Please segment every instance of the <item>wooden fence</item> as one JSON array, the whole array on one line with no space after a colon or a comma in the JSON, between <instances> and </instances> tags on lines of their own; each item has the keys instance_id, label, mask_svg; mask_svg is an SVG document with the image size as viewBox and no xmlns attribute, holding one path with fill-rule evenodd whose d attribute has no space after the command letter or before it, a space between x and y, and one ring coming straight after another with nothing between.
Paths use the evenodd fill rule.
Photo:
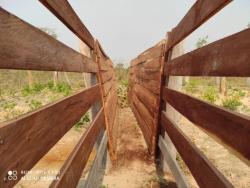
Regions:
<instances>
[{"instance_id":1,"label":"wooden fence","mask_svg":"<svg viewBox=\"0 0 250 188\"><path fill-rule=\"evenodd\" d=\"M156 75L150 72L145 73L148 65L155 57L151 52L158 47L154 47L146 51L136 59L131 62L130 73L130 84L129 88L130 104L136 116L149 147L150 152L155 150L157 146L152 135L157 135L159 148L163 155L177 181L178 187L188 187L188 186L178 165L169 150L169 147L164 138L165 131L191 172L196 181L200 187L234 187L205 156L178 127L174 121L166 114L166 104L170 105L195 125L221 143L235 155L248 165L250 157L250 117L230 111L218 106L203 101L196 98L172 89L168 88L169 76L217 76L250 77L250 29L246 29L240 32L173 59L171 57L173 48L196 29L224 7L232 1L228 0L219 0L215 1L205 0L197 0L182 20L172 31L167 34L166 42L164 52L164 62L162 65L159 58L154 64L154 66L163 65L156 71L163 70L161 75ZM157 117L151 115L152 111L156 114L160 114L158 124L157 121L149 120ZM158 52L154 52L154 54L162 54L162 48L158 48ZM157 100L160 100L160 106L156 107ZM147 56L141 60L140 57ZM146 70L139 72L135 70ZM150 97L154 92L154 97Z\"/></svg>"},{"instance_id":2,"label":"wooden fence","mask_svg":"<svg viewBox=\"0 0 250 188\"><path fill-rule=\"evenodd\" d=\"M50 187L76 187L81 176L82 172L95 145L98 145L98 140L102 140L99 145L96 158L90 173L89 174L94 177L95 172L100 166L100 161L103 157L108 140L111 159L115 159L117 132L117 122L116 118L117 108L117 99L115 79L112 62L106 54L97 40L95 40L91 34L83 24L70 5L67 0L39 0L44 5L74 33L77 37L88 45L91 50L91 58L83 55L72 49L43 32L1 8L0 9L0 69L17 69L28 70L51 71L76 72L82 73L84 72L92 74L92 86L77 93L12 120L0 123L0 187L13 187L24 175L20 172L29 170L70 130L90 108L94 108L92 122L75 147L61 169L58 175L58 180L53 181ZM17 180L9 180L9 176L8 171L17 171ZM95 179L89 177L85 187L91 187Z\"/></svg>"}]
</instances>

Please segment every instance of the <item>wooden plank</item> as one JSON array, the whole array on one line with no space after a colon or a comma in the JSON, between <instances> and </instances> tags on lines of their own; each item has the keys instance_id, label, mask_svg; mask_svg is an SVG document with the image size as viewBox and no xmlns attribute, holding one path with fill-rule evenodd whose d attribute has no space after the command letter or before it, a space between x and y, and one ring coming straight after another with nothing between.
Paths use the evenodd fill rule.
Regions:
<instances>
[{"instance_id":1,"label":"wooden plank","mask_svg":"<svg viewBox=\"0 0 250 188\"><path fill-rule=\"evenodd\" d=\"M178 127L175 123L168 118L165 112L162 112L161 121L162 125L167 132L168 134L182 158L190 170L196 181L200 187L205 188L218 187L222 188L225 187L229 188L233 187L231 183L215 168L203 154L184 134Z\"/></svg>"},{"instance_id":2,"label":"wooden plank","mask_svg":"<svg viewBox=\"0 0 250 188\"><path fill-rule=\"evenodd\" d=\"M138 66L135 68L135 72L136 76L144 80L154 80L160 82L161 78L161 74L159 69L153 69L145 68L142 66Z\"/></svg>"},{"instance_id":3,"label":"wooden plank","mask_svg":"<svg viewBox=\"0 0 250 188\"><path fill-rule=\"evenodd\" d=\"M52 71L85 72L90 72L97 73L97 65L88 57L84 56L60 42L45 33L25 22L1 8L0 9L0 69L22 69L33 70Z\"/></svg>"},{"instance_id":4,"label":"wooden plank","mask_svg":"<svg viewBox=\"0 0 250 188\"><path fill-rule=\"evenodd\" d=\"M218 12L229 3L233 0L218 0L214 1L208 0L197 0L195 3L184 17L176 27L171 31L170 36L168 40L168 44L166 48L166 52L181 41L195 30L201 25Z\"/></svg>"},{"instance_id":5,"label":"wooden plank","mask_svg":"<svg viewBox=\"0 0 250 188\"><path fill-rule=\"evenodd\" d=\"M101 83L104 83L112 79L114 75L113 71L102 71L100 72L103 82Z\"/></svg>"},{"instance_id":6,"label":"wooden plank","mask_svg":"<svg viewBox=\"0 0 250 188\"><path fill-rule=\"evenodd\" d=\"M147 108L153 117L155 114L155 113L158 109L158 97L160 97L156 95L151 92L147 89L137 84L135 84L133 88L133 90L136 94L138 98L139 98L141 102L142 101L145 106L147 106Z\"/></svg>"},{"instance_id":7,"label":"wooden plank","mask_svg":"<svg viewBox=\"0 0 250 188\"><path fill-rule=\"evenodd\" d=\"M163 46L164 45L157 45L159 46L155 46L145 51L134 60L132 60L131 65L132 66L133 66L146 62L144 61L148 61L162 56Z\"/></svg>"},{"instance_id":8,"label":"wooden plank","mask_svg":"<svg viewBox=\"0 0 250 188\"><path fill-rule=\"evenodd\" d=\"M146 127L147 126L151 136L151 138L153 134L154 134L152 130L154 130L155 126L156 126L154 122L154 117L152 117L152 116L147 108L138 98L135 93L132 93L132 98L134 105L135 103L136 108L138 111L141 117L143 117Z\"/></svg>"},{"instance_id":9,"label":"wooden plank","mask_svg":"<svg viewBox=\"0 0 250 188\"><path fill-rule=\"evenodd\" d=\"M250 149L249 145L250 141L250 117L242 115L208 103L177 91L172 90L164 87L163 92L163 99L171 105L183 115L185 116L192 122L197 126L203 129L212 134L216 138L224 143L232 149L237 156L249 165L250 153Z\"/></svg>"},{"instance_id":10,"label":"wooden plank","mask_svg":"<svg viewBox=\"0 0 250 188\"><path fill-rule=\"evenodd\" d=\"M160 93L160 82L153 80L144 80L138 77L135 77L134 82L146 88L152 92L153 93L157 95L161 94Z\"/></svg>"},{"instance_id":11,"label":"wooden plank","mask_svg":"<svg viewBox=\"0 0 250 188\"><path fill-rule=\"evenodd\" d=\"M107 136L106 131L105 131L103 136L99 147L95 158L92 166L90 170L86 181L84 185L84 188L87 188L100 187L102 182L98 181L103 178L99 177L104 175L104 173L101 173L103 166L102 164L105 153L106 150L107 152Z\"/></svg>"},{"instance_id":12,"label":"wooden plank","mask_svg":"<svg viewBox=\"0 0 250 188\"><path fill-rule=\"evenodd\" d=\"M106 98L111 89L114 82L113 80L110 80L108 81L103 84L104 91L104 95Z\"/></svg>"},{"instance_id":13,"label":"wooden plank","mask_svg":"<svg viewBox=\"0 0 250 188\"><path fill-rule=\"evenodd\" d=\"M194 51L186 54L175 59L166 64L165 75L169 74L176 76L233 76L231 77L239 76L244 77L242 76L249 77L250 75L250 40L246 40L246 38L250 38L250 28L210 44Z\"/></svg>"},{"instance_id":14,"label":"wooden plank","mask_svg":"<svg viewBox=\"0 0 250 188\"><path fill-rule=\"evenodd\" d=\"M189 187L187 183L186 178L179 166L177 162L176 163L176 158L173 158L170 151L169 152L168 146L166 142L162 136L159 136L159 140L158 145L160 149L162 154L163 154L164 159L167 163L171 170L171 171L175 178L177 186L181 188L187 188Z\"/></svg>"},{"instance_id":15,"label":"wooden plank","mask_svg":"<svg viewBox=\"0 0 250 188\"><path fill-rule=\"evenodd\" d=\"M73 150L61 169L59 174L57 175L58 179L53 181L50 186L52 188L63 188L76 187L81 176L83 170L88 160L90 154L92 150L102 127L104 127L105 122L104 119L103 107L98 113L93 121L81 138Z\"/></svg>"},{"instance_id":16,"label":"wooden plank","mask_svg":"<svg viewBox=\"0 0 250 188\"><path fill-rule=\"evenodd\" d=\"M18 172L18 181L8 181L6 182L0 181L0 187L11 187L15 185L22 176L21 170L28 170L32 168L56 143L73 125L79 121L79 120L98 99L100 99L99 84L84 90L78 93L38 109L38 110L25 114L14 120L4 122L0 124L0 132L1 138L4 142L0 148L0 154L1 158L0 163L0 178L3 180L7 175L7 173L10 169Z\"/></svg>"},{"instance_id":17,"label":"wooden plank","mask_svg":"<svg viewBox=\"0 0 250 188\"><path fill-rule=\"evenodd\" d=\"M141 129L143 135L149 150L149 152L152 152L151 145L151 138L150 140L151 136L150 133L146 125L145 124L144 118L141 117L133 101L131 101L131 108L139 125Z\"/></svg>"},{"instance_id":18,"label":"wooden plank","mask_svg":"<svg viewBox=\"0 0 250 188\"><path fill-rule=\"evenodd\" d=\"M67 0L56 0L58 1L50 0L38 0L46 7L65 25L75 34L93 50L94 48L94 39L90 32L88 30L77 15Z\"/></svg>"}]
</instances>

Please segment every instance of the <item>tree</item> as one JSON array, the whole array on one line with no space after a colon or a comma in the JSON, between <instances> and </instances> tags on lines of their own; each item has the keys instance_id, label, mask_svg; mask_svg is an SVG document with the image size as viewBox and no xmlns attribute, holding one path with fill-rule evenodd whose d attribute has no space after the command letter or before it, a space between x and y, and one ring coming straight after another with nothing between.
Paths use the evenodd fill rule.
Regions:
<instances>
[{"instance_id":1,"label":"tree","mask_svg":"<svg viewBox=\"0 0 250 188\"><path fill-rule=\"evenodd\" d=\"M206 45L207 44L208 36L204 36L206 37L199 38L197 42L196 43L196 47L197 49L202 47Z\"/></svg>"}]
</instances>

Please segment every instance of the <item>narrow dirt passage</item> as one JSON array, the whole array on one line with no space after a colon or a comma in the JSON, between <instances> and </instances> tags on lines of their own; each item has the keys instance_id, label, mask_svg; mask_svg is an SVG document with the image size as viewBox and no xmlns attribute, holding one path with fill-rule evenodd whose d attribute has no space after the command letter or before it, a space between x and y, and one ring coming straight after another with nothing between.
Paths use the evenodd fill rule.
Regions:
<instances>
[{"instance_id":1,"label":"narrow dirt passage","mask_svg":"<svg viewBox=\"0 0 250 188\"><path fill-rule=\"evenodd\" d=\"M142 134L134 116L130 108L124 108L119 110L119 124L118 143L117 164L109 170L109 171L105 176L103 182L103 187L110 188L144 188L173 187L171 182L167 182L163 179L157 176L155 163L149 156L147 151L147 147Z\"/></svg>"}]
</instances>

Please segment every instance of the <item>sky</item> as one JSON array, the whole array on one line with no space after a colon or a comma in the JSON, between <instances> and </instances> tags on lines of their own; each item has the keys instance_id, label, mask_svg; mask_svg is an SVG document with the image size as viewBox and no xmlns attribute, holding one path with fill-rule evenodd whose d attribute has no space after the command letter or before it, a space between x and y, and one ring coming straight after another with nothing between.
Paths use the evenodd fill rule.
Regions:
<instances>
[{"instance_id":1,"label":"sky","mask_svg":"<svg viewBox=\"0 0 250 188\"><path fill-rule=\"evenodd\" d=\"M164 39L167 31L171 31L171 29L177 25L194 3L196 0L69 0L69 2L83 22L95 38L99 40L109 57L116 62L128 64L130 60L134 58L140 53ZM250 23L250 0L235 0L218 13L211 19L203 25L188 37L184 41L186 52L193 50L198 39L207 35L209 43L240 31L246 28L247 24ZM0 6L15 15L29 23L37 27L47 27L54 29L58 36L58 40L78 51L79 51L79 39L41 4L38 0L0 0Z\"/></svg>"}]
</instances>

